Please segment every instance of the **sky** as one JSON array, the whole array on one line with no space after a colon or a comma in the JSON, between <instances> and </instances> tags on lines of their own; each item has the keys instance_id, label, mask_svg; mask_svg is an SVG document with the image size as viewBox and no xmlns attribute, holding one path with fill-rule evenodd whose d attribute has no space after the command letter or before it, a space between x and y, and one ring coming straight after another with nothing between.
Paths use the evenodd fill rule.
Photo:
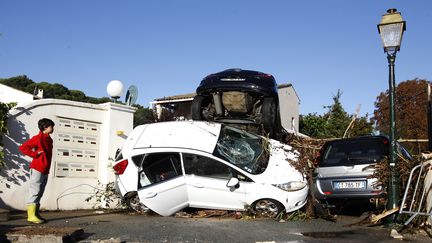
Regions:
<instances>
[{"instance_id":1,"label":"sky","mask_svg":"<svg viewBox=\"0 0 432 243\"><path fill-rule=\"evenodd\" d=\"M150 102L157 98L194 92L202 79L209 74L232 68L239 68L264 72L274 76L278 84L292 83L300 99L300 114L314 113L322 114L327 111L324 107L333 103L332 97L340 90L342 94L340 101L347 112L353 115L360 104L360 115L373 114L375 98L388 88L388 63L377 28L382 16L390 8L396 8L407 23L407 29L404 34L401 49L397 54L395 71L396 83L417 78L432 81L432 0L364 0L360 1L334 0L297 0L219 0L215 1L193 0L103 0L46 1L2 0L0 4L0 78L8 78L20 75L26 75L35 82L59 83L70 89L83 91L88 97L107 97L106 85L112 80L121 80L126 90L131 85L138 86L138 103L148 108Z\"/></svg>"}]
</instances>

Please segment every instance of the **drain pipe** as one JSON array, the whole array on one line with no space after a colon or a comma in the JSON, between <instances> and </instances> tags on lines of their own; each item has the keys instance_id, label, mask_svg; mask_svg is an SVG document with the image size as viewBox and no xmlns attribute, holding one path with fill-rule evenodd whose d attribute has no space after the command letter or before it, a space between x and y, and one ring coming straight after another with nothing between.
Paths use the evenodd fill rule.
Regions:
<instances>
[{"instance_id":1,"label":"drain pipe","mask_svg":"<svg viewBox=\"0 0 432 243\"><path fill-rule=\"evenodd\" d=\"M432 110L431 91L431 85L432 84L428 83L427 92L427 96L428 100L427 105L427 119L428 137L428 150L431 151L432 151Z\"/></svg>"}]
</instances>

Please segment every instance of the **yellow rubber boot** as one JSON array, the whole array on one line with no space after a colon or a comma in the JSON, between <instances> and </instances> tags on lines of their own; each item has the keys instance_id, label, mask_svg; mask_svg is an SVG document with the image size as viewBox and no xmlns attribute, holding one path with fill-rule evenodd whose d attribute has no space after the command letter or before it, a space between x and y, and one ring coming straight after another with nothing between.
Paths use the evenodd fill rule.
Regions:
<instances>
[{"instance_id":1,"label":"yellow rubber boot","mask_svg":"<svg viewBox=\"0 0 432 243\"><path fill-rule=\"evenodd\" d=\"M29 204L27 207L27 212L28 216L27 221L31 223L40 224L44 222L43 220L39 219L36 215L36 204Z\"/></svg>"},{"instance_id":2,"label":"yellow rubber boot","mask_svg":"<svg viewBox=\"0 0 432 243\"><path fill-rule=\"evenodd\" d=\"M40 215L40 204L36 204L36 209L35 213L36 217L43 221L44 221L44 223L48 221Z\"/></svg>"}]
</instances>

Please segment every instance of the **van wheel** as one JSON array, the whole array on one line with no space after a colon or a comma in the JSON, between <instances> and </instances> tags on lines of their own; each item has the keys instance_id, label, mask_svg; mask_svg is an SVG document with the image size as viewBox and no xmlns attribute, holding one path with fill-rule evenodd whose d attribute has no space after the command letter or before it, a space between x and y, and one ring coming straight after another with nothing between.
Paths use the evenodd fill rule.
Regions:
<instances>
[{"instance_id":1,"label":"van wheel","mask_svg":"<svg viewBox=\"0 0 432 243\"><path fill-rule=\"evenodd\" d=\"M146 213L150 211L150 209L143 204L140 200L137 193L135 192L133 192L125 196L125 198L124 198L127 205L131 210L140 213Z\"/></svg>"},{"instance_id":2,"label":"van wheel","mask_svg":"<svg viewBox=\"0 0 432 243\"><path fill-rule=\"evenodd\" d=\"M275 99L270 97L266 97L263 99L262 110L262 121L264 129L270 136L272 138L275 136L277 123L277 105Z\"/></svg>"},{"instance_id":3,"label":"van wheel","mask_svg":"<svg viewBox=\"0 0 432 243\"><path fill-rule=\"evenodd\" d=\"M273 218L277 216L284 210L284 206L279 202L275 200L271 199L260 199L253 203L252 208L254 212L263 216L265 216Z\"/></svg>"},{"instance_id":4,"label":"van wheel","mask_svg":"<svg viewBox=\"0 0 432 243\"><path fill-rule=\"evenodd\" d=\"M191 107L191 112L192 120L203 120L202 112L202 108L203 102L205 98L204 96L198 95L193 99Z\"/></svg>"}]
</instances>

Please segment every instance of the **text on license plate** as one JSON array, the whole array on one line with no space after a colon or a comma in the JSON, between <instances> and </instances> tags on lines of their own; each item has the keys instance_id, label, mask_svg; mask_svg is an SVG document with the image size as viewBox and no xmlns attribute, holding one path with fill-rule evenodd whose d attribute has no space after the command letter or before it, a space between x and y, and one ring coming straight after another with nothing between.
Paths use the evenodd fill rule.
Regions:
<instances>
[{"instance_id":1,"label":"text on license plate","mask_svg":"<svg viewBox=\"0 0 432 243\"><path fill-rule=\"evenodd\" d=\"M353 188L358 189L366 188L366 181L350 181L346 182L336 182L334 183L334 187L337 189L349 189Z\"/></svg>"}]
</instances>

